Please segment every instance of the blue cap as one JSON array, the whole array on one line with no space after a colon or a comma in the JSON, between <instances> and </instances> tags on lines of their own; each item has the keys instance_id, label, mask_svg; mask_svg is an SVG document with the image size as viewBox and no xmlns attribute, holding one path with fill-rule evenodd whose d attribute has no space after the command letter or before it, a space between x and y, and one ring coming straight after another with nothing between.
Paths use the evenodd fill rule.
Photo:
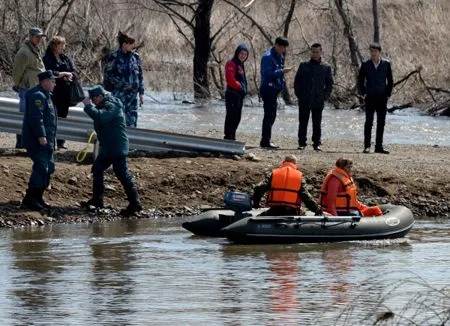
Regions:
<instances>
[{"instance_id":1,"label":"blue cap","mask_svg":"<svg viewBox=\"0 0 450 326\"><path fill-rule=\"evenodd\" d=\"M37 76L38 76L39 81L42 81L46 79L54 79L58 77L59 76L55 75L53 71L49 70L47 70L47 71L39 73Z\"/></svg>"},{"instance_id":2,"label":"blue cap","mask_svg":"<svg viewBox=\"0 0 450 326\"><path fill-rule=\"evenodd\" d=\"M90 100L91 99L100 95L105 95L106 93L104 89L101 85L96 85L94 86L88 90L89 96Z\"/></svg>"}]
</instances>

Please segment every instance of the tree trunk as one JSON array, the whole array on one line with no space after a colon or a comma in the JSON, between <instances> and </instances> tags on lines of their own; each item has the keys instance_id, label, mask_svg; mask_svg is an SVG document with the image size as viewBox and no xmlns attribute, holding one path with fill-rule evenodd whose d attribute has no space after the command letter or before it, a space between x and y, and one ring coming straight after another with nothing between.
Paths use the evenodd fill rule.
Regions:
<instances>
[{"instance_id":1,"label":"tree trunk","mask_svg":"<svg viewBox=\"0 0 450 326\"><path fill-rule=\"evenodd\" d=\"M345 37L347 37L349 44L350 56L352 68L355 76L355 80L357 80L359 69L360 61L362 61L362 57L360 53L353 33L351 21L344 9L344 5L343 4L344 0L336 0L334 1L344 25L344 30L343 32Z\"/></svg>"},{"instance_id":2,"label":"tree trunk","mask_svg":"<svg viewBox=\"0 0 450 326\"><path fill-rule=\"evenodd\" d=\"M210 94L208 76L208 63L211 50L211 25L210 23L212 7L214 3L214 0L199 0L198 5L195 12L194 41L195 46L194 51L194 59L193 66L194 72L193 76L194 88L194 96L196 99L209 98Z\"/></svg>"},{"instance_id":3,"label":"tree trunk","mask_svg":"<svg viewBox=\"0 0 450 326\"><path fill-rule=\"evenodd\" d=\"M285 20L283 35L284 37L288 38L290 24L292 20L295 11L296 1L297 0L291 0L291 1L288 13ZM285 87L282 91L282 97L286 105L293 105L294 103L292 99L291 95L287 86L285 86Z\"/></svg>"},{"instance_id":4,"label":"tree trunk","mask_svg":"<svg viewBox=\"0 0 450 326\"><path fill-rule=\"evenodd\" d=\"M373 42L378 43L380 42L380 31L378 13L377 0L372 0L372 6L373 20L374 34L373 38Z\"/></svg>"}]
</instances>

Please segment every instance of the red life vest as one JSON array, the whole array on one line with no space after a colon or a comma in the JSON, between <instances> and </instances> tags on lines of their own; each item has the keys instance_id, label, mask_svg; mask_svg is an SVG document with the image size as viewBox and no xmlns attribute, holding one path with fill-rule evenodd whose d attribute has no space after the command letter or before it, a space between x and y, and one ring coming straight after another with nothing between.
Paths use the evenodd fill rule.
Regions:
<instances>
[{"instance_id":1,"label":"red life vest","mask_svg":"<svg viewBox=\"0 0 450 326\"><path fill-rule=\"evenodd\" d=\"M338 192L336 199L335 205L336 211L343 211L348 212L356 210L360 210L359 209L360 204L357 199L357 188L351 176L346 172L342 169L336 168L329 172L324 181L322 186L320 198L320 204L323 210L327 212L327 206L329 202L327 197L328 187L328 183L330 178L335 177L340 181L345 191Z\"/></svg>"},{"instance_id":2,"label":"red life vest","mask_svg":"<svg viewBox=\"0 0 450 326\"><path fill-rule=\"evenodd\" d=\"M302 173L296 168L295 164L288 162L284 162L281 167L273 170L272 173L272 177L267 199L267 203L269 207L278 206L285 206L297 208L301 205L301 200L299 193L302 183Z\"/></svg>"}]
</instances>

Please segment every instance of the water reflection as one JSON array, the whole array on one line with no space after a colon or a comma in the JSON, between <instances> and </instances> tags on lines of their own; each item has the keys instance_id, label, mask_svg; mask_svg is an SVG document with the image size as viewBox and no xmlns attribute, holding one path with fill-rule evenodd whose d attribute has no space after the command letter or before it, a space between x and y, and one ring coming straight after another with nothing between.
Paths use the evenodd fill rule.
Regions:
<instances>
[{"instance_id":1,"label":"water reflection","mask_svg":"<svg viewBox=\"0 0 450 326\"><path fill-rule=\"evenodd\" d=\"M58 299L55 295L55 289L51 284L56 275L63 272L66 259L63 255L52 250L52 246L49 242L47 231L42 229L25 231L17 230L12 233L12 244L10 248L13 256L13 268L17 271L13 275L11 282L13 286L12 295L15 301L21 308L13 312L14 318L25 324L31 323L34 319L34 315L47 315L51 313L56 316L65 314L58 313L58 309L53 309L58 306Z\"/></svg>"},{"instance_id":2,"label":"water reflection","mask_svg":"<svg viewBox=\"0 0 450 326\"><path fill-rule=\"evenodd\" d=\"M92 229L92 237L96 240L90 244L90 249L93 260L92 265L92 278L90 282L92 297L91 301L92 305L92 320L97 320L98 324L112 319L116 325L128 325L128 316L136 312L133 302L133 294L137 285L136 280L133 276L135 257L134 251L135 245L134 241L121 239L118 241L113 240L118 236L122 236L128 234L132 234L137 231L137 225L136 221L122 221L122 222L106 228L101 224L94 225Z\"/></svg>"}]
</instances>

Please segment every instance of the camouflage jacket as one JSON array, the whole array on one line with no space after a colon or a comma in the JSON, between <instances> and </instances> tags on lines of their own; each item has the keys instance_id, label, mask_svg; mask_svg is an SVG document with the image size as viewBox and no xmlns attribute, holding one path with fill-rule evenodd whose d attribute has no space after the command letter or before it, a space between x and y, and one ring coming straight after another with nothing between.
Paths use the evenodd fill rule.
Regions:
<instances>
[{"instance_id":1,"label":"camouflage jacket","mask_svg":"<svg viewBox=\"0 0 450 326\"><path fill-rule=\"evenodd\" d=\"M113 52L105 58L104 75L104 85L105 89L111 92L139 92L139 94L144 94L144 90L143 75L140 55L133 51L125 53L120 49Z\"/></svg>"}]
</instances>

